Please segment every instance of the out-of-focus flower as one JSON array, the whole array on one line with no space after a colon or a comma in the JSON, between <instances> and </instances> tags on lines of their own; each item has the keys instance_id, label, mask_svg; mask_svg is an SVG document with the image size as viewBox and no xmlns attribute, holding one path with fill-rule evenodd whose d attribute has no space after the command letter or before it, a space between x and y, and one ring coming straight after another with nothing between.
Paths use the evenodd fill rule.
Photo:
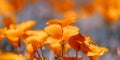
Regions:
<instances>
[{"instance_id":1,"label":"out-of-focus flower","mask_svg":"<svg viewBox=\"0 0 120 60\"><path fill-rule=\"evenodd\" d=\"M30 2L34 4L40 1L38 0L30 0Z\"/></svg>"},{"instance_id":2,"label":"out-of-focus flower","mask_svg":"<svg viewBox=\"0 0 120 60\"><path fill-rule=\"evenodd\" d=\"M2 14L4 16L9 16L13 15L14 11L14 10L11 4L6 0L0 0L0 16Z\"/></svg>"},{"instance_id":3,"label":"out-of-focus flower","mask_svg":"<svg viewBox=\"0 0 120 60\"><path fill-rule=\"evenodd\" d=\"M4 32L8 29L4 28L2 29L0 29L0 41L5 37L4 34Z\"/></svg>"},{"instance_id":4,"label":"out-of-focus flower","mask_svg":"<svg viewBox=\"0 0 120 60\"><path fill-rule=\"evenodd\" d=\"M103 0L93 0L93 2L97 12L98 12L102 15L104 15L102 16L106 19L105 20L108 24L112 24L116 23L119 19L120 15L120 6L119 8L120 4L120 1L118 0L111 0L107 1Z\"/></svg>"},{"instance_id":5,"label":"out-of-focus flower","mask_svg":"<svg viewBox=\"0 0 120 60\"><path fill-rule=\"evenodd\" d=\"M65 12L73 9L74 7L74 1L70 0L61 0L53 2L52 1L52 5L55 10L59 12Z\"/></svg>"},{"instance_id":6,"label":"out-of-focus flower","mask_svg":"<svg viewBox=\"0 0 120 60\"><path fill-rule=\"evenodd\" d=\"M28 22L24 22L20 24L11 26L10 25L10 29L6 30L4 33L6 38L8 38L8 39L11 43L11 44L15 46L19 46L21 38L24 37L24 33L31 28L32 28L35 23L35 21L26 21Z\"/></svg>"},{"instance_id":7,"label":"out-of-focus flower","mask_svg":"<svg viewBox=\"0 0 120 60\"><path fill-rule=\"evenodd\" d=\"M120 16L118 10L119 9L112 8L110 8L104 12L104 18L107 20L105 21L111 24L117 22Z\"/></svg>"},{"instance_id":8,"label":"out-of-focus flower","mask_svg":"<svg viewBox=\"0 0 120 60\"><path fill-rule=\"evenodd\" d=\"M6 37L7 39L8 37L8 39L11 43L13 46L19 46L20 42L20 40L23 34L24 34L22 30L14 29L10 29L4 32L4 33Z\"/></svg>"},{"instance_id":9,"label":"out-of-focus flower","mask_svg":"<svg viewBox=\"0 0 120 60\"><path fill-rule=\"evenodd\" d=\"M36 23L35 20L28 20L30 21L26 21L21 23L16 26L16 28L21 30L26 31L32 28L35 24Z\"/></svg>"},{"instance_id":10,"label":"out-of-focus flower","mask_svg":"<svg viewBox=\"0 0 120 60\"><path fill-rule=\"evenodd\" d=\"M4 53L0 54L0 60L25 60L27 59L23 56L19 54L11 53Z\"/></svg>"},{"instance_id":11,"label":"out-of-focus flower","mask_svg":"<svg viewBox=\"0 0 120 60\"><path fill-rule=\"evenodd\" d=\"M95 9L94 5L91 3L93 2L89 3L84 3L82 4L80 9L79 12L79 18L87 18L93 16L94 13L96 12Z\"/></svg>"},{"instance_id":12,"label":"out-of-focus flower","mask_svg":"<svg viewBox=\"0 0 120 60\"><path fill-rule=\"evenodd\" d=\"M79 17L78 16L77 12L73 11L68 11L63 14L63 19L68 20L75 20Z\"/></svg>"},{"instance_id":13,"label":"out-of-focus flower","mask_svg":"<svg viewBox=\"0 0 120 60\"><path fill-rule=\"evenodd\" d=\"M4 17L2 21L3 21L3 23L4 27L10 28L9 27L11 26L9 25L14 25L16 22L16 17Z\"/></svg>"},{"instance_id":14,"label":"out-of-focus flower","mask_svg":"<svg viewBox=\"0 0 120 60\"><path fill-rule=\"evenodd\" d=\"M22 10L24 7L26 2L24 1L26 0L10 0L10 4L11 4L14 10L14 11L18 12Z\"/></svg>"}]
</instances>

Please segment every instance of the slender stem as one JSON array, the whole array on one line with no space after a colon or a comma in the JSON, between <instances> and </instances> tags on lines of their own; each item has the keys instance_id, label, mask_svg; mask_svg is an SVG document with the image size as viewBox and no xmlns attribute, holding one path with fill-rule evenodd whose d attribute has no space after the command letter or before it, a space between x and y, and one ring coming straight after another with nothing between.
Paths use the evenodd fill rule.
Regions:
<instances>
[{"instance_id":1,"label":"slender stem","mask_svg":"<svg viewBox=\"0 0 120 60\"><path fill-rule=\"evenodd\" d=\"M76 51L76 58L78 58L78 51Z\"/></svg>"},{"instance_id":2,"label":"slender stem","mask_svg":"<svg viewBox=\"0 0 120 60\"><path fill-rule=\"evenodd\" d=\"M42 48L40 48L43 59L44 60L45 60L44 54Z\"/></svg>"},{"instance_id":3,"label":"slender stem","mask_svg":"<svg viewBox=\"0 0 120 60\"><path fill-rule=\"evenodd\" d=\"M58 56L59 55L55 55L55 60L57 60Z\"/></svg>"},{"instance_id":4,"label":"slender stem","mask_svg":"<svg viewBox=\"0 0 120 60\"><path fill-rule=\"evenodd\" d=\"M64 44L62 44L62 57L64 57Z\"/></svg>"},{"instance_id":5,"label":"slender stem","mask_svg":"<svg viewBox=\"0 0 120 60\"><path fill-rule=\"evenodd\" d=\"M21 47L22 49L21 42L19 39L18 43L19 45L15 48L17 48L17 52L20 53L21 53Z\"/></svg>"},{"instance_id":6,"label":"slender stem","mask_svg":"<svg viewBox=\"0 0 120 60\"><path fill-rule=\"evenodd\" d=\"M37 49L37 53L40 58L40 55Z\"/></svg>"}]
</instances>

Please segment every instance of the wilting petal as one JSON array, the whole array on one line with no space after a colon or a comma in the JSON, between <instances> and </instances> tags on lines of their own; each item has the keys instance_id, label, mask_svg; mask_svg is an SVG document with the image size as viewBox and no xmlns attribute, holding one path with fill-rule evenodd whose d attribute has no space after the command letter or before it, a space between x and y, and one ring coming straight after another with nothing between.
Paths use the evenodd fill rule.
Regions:
<instances>
[{"instance_id":1,"label":"wilting petal","mask_svg":"<svg viewBox=\"0 0 120 60\"><path fill-rule=\"evenodd\" d=\"M28 49L27 53L27 57L28 59L33 57L36 53L37 52L37 48L32 45L33 44L28 44L27 47L27 51Z\"/></svg>"},{"instance_id":2,"label":"wilting petal","mask_svg":"<svg viewBox=\"0 0 120 60\"><path fill-rule=\"evenodd\" d=\"M49 34L55 38L59 38L57 39L61 38L62 34L62 29L60 25L56 24L51 24L53 25L50 25L46 27L45 28L44 30Z\"/></svg>"},{"instance_id":3,"label":"wilting petal","mask_svg":"<svg viewBox=\"0 0 120 60\"><path fill-rule=\"evenodd\" d=\"M71 47L72 47L77 51L81 50L80 49L80 43L78 42L81 42L82 43L85 39L84 35L83 37L79 32L78 34L71 37L70 37L68 41Z\"/></svg>"}]
</instances>

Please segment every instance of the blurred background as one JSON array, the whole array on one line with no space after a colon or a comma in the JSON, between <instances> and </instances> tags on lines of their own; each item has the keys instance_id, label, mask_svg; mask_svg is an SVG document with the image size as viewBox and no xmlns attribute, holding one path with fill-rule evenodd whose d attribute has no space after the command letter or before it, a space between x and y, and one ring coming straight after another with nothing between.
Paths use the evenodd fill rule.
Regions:
<instances>
[{"instance_id":1,"label":"blurred background","mask_svg":"<svg viewBox=\"0 0 120 60\"><path fill-rule=\"evenodd\" d=\"M74 17L77 21L74 25L78 26L80 28L80 32L85 35L88 36L92 37L97 44L101 46L107 47L109 50L109 52L100 57L99 60L120 60L120 0L0 0L0 28L2 28L4 27L3 20L10 22L9 21L8 19L15 18L16 22L15 21L13 22L17 24L23 21L30 20L34 20L37 22L33 28L34 29L43 29L46 25L46 21L54 19L61 19L61 20L67 17ZM11 46L9 43L6 39L3 39L0 44L0 50L9 51L14 51L14 47L13 46L11 50ZM46 52L45 55L46 56L52 57L52 53L50 52ZM68 52L67 56L74 56L74 51L69 53ZM9 18L7 19L4 18Z\"/></svg>"}]
</instances>

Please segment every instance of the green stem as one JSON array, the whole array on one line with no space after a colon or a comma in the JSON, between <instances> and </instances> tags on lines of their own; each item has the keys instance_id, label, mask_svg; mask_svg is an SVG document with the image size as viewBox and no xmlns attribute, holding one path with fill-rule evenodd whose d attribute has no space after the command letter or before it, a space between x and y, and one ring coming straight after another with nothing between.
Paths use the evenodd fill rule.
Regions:
<instances>
[{"instance_id":1,"label":"green stem","mask_svg":"<svg viewBox=\"0 0 120 60\"><path fill-rule=\"evenodd\" d=\"M44 54L42 48L40 48L43 59L44 60L45 60Z\"/></svg>"}]
</instances>

